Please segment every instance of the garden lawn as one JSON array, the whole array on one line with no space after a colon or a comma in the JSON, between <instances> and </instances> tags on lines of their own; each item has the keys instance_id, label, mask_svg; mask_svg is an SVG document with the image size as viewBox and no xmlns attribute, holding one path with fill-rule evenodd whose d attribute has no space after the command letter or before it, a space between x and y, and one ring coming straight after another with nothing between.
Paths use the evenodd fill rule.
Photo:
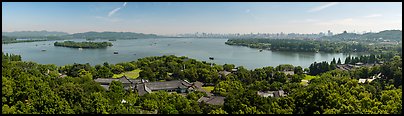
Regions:
<instances>
[{"instance_id":1,"label":"garden lawn","mask_svg":"<svg viewBox=\"0 0 404 116\"><path fill-rule=\"evenodd\" d=\"M313 79L313 78L318 78L318 76L305 75L304 79L303 78L301 84L303 84L304 85L307 84L308 81L310 81L311 79ZM305 80L305 81L304 81Z\"/></svg>"},{"instance_id":2,"label":"garden lawn","mask_svg":"<svg viewBox=\"0 0 404 116\"><path fill-rule=\"evenodd\" d=\"M203 87L201 88L208 92L210 93L214 88L214 86L205 86L207 87Z\"/></svg>"},{"instance_id":3,"label":"garden lawn","mask_svg":"<svg viewBox=\"0 0 404 116\"><path fill-rule=\"evenodd\" d=\"M123 76L124 75L131 79L135 79L139 77L139 71L140 73L141 69L134 69L136 70L126 72L119 74L115 74L114 73L113 78L119 78Z\"/></svg>"}]
</instances>

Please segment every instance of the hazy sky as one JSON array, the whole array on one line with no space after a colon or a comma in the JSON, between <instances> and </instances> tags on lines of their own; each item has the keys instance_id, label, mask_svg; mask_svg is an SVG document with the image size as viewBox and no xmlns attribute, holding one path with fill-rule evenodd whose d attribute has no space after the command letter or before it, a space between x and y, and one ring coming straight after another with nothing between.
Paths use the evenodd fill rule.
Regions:
<instances>
[{"instance_id":1,"label":"hazy sky","mask_svg":"<svg viewBox=\"0 0 404 116\"><path fill-rule=\"evenodd\" d=\"M135 32L161 34L169 34L203 32L222 33L275 33L279 32L312 33L326 32L328 29L335 33L339 33L345 30L361 32L364 31L377 31L389 29L397 29L402 30L402 3L398 2L382 3L378 2L368 3L362 3L342 2L338 3L322 2L315 3L289 2L280 3L262 2L258 2L248 3L244 2L212 3L206 2L202 3L194 2L187 3L179 2L130 2L90 3L86 2L70 3L59 2L25 3L18 3L2 2L2 28L3 32L17 31L38 31L42 30L55 31L60 31L72 33L91 31L114 31Z\"/></svg>"}]
</instances>

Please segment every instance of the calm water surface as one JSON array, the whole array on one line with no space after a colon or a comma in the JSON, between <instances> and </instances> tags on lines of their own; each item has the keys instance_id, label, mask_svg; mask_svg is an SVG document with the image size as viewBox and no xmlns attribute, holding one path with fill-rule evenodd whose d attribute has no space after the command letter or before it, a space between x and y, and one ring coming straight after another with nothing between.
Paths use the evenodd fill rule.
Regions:
<instances>
[{"instance_id":1,"label":"calm water surface","mask_svg":"<svg viewBox=\"0 0 404 116\"><path fill-rule=\"evenodd\" d=\"M55 64L60 66L68 64L79 63L89 63L92 65L101 64L105 62L112 63L126 62L149 56L173 55L190 57L198 60L212 62L219 64L234 64L237 66L244 66L245 68L252 69L268 66L277 66L281 64L291 64L295 66L309 67L310 63L317 62L326 61L330 62L334 58L341 58L342 63L349 54L337 53L320 53L294 52L272 51L265 51L259 52L259 50L246 47L236 46L231 46L224 44L228 39L206 39L184 38L160 38L158 39L146 39L122 40L112 41L113 45L114 46L103 49L84 49L80 50L76 48L59 47L53 46L54 41L46 41L23 43L3 44L2 51L6 53L21 54L24 61L32 61L44 64ZM83 39L76 39L72 41L87 41ZM212 61L208 60L210 56L216 58ZM114 51L118 51L120 54L113 54ZM106 41L104 40L93 40L96 41ZM352 56L356 56L355 54L351 54ZM47 51L40 51L44 49Z\"/></svg>"}]
</instances>

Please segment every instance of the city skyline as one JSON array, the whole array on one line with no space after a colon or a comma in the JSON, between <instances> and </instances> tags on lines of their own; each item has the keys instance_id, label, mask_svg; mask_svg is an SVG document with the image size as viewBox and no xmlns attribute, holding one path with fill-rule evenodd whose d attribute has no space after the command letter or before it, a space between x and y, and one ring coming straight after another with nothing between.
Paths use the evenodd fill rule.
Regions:
<instances>
[{"instance_id":1,"label":"city skyline","mask_svg":"<svg viewBox=\"0 0 404 116\"><path fill-rule=\"evenodd\" d=\"M376 32L384 30L402 30L402 3L339 3L335 2L327 3L323 2L319 3L236 3L232 2L228 3L185 3L179 2L175 3L167 2L162 3L148 2L135 3L131 2L95 3L13 3L3 2L2 7L2 28L3 32L19 31L39 31L43 30L52 31L58 31L70 33L78 33L92 31L101 32L106 31L148 33L163 35L168 35L201 32L210 33L294 33L310 34L322 32L326 34L329 29L336 34L345 31L351 32L354 31L358 32L369 31Z\"/></svg>"}]
</instances>

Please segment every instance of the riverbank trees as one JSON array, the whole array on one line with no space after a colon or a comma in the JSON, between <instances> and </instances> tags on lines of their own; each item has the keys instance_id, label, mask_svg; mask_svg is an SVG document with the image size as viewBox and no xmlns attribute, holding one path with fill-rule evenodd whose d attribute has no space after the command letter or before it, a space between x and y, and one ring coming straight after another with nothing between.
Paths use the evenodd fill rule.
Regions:
<instances>
[{"instance_id":1,"label":"riverbank trees","mask_svg":"<svg viewBox=\"0 0 404 116\"><path fill-rule=\"evenodd\" d=\"M279 39L273 38L271 39L255 38L252 39L230 39L224 44L230 45L243 46L260 49L269 49L273 51L285 51L308 52L318 52L341 53L350 53L357 52L361 53L365 52L372 53L382 53L382 51L395 51L403 48L398 44L394 44L372 43L367 43L352 41L347 42L345 41L337 41L315 40L309 40L287 39Z\"/></svg>"}]
</instances>

